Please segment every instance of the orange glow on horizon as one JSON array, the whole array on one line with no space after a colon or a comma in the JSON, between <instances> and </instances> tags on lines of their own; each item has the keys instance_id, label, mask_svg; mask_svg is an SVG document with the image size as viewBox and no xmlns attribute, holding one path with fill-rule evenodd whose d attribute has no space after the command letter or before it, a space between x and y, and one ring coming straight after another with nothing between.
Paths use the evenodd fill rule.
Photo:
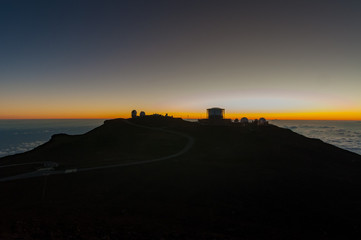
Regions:
<instances>
[{"instance_id":1,"label":"orange glow on horizon","mask_svg":"<svg viewBox=\"0 0 361 240\"><path fill-rule=\"evenodd\" d=\"M227 113L227 109L224 117L232 119L246 117L250 119L256 119L263 117L269 120L342 120L353 120L357 121L361 120L361 112L321 112L323 111L315 112L269 112L271 113L262 112L258 113L254 112L247 112L243 113L239 112L231 112ZM130 110L127 112L123 112L114 113L91 111L85 112L73 112L63 113L59 112L55 114L53 113L31 113L19 115L14 114L10 115L0 116L0 119L103 119L126 118L130 118ZM185 119L199 119L206 118L206 112L156 112L158 111L150 112L146 112L146 114L151 114L156 113L164 115L168 113L169 116L178 117Z\"/></svg>"}]
</instances>

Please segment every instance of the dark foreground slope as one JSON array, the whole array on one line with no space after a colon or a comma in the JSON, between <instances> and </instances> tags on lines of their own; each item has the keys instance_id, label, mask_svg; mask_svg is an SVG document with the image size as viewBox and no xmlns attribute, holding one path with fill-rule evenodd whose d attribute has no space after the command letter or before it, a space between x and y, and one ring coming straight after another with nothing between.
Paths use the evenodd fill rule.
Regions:
<instances>
[{"instance_id":1,"label":"dark foreground slope","mask_svg":"<svg viewBox=\"0 0 361 240\"><path fill-rule=\"evenodd\" d=\"M164 129L160 130L129 125L122 120L113 120L84 135L78 136L57 135L48 143L28 153L0 159L0 163L52 160L59 163L59 168L97 166L122 162L149 160L169 155L182 150L189 139L167 131L181 132L193 138L196 142L189 151L178 157L152 163L59 175L53 175L0 183L0 239L290 239L361 239L361 179L360 174L361 156L324 143L319 140L306 138L291 131L273 126L256 127L224 126L207 126L169 118L146 118L133 120L133 123ZM3 168L0 173L9 174Z\"/></svg>"}]
</instances>

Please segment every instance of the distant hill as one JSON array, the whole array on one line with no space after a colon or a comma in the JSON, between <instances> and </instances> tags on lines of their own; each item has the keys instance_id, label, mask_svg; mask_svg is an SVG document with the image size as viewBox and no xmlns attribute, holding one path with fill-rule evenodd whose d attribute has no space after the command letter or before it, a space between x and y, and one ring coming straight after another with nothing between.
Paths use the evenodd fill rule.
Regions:
<instances>
[{"instance_id":1,"label":"distant hill","mask_svg":"<svg viewBox=\"0 0 361 240\"><path fill-rule=\"evenodd\" d=\"M107 121L101 126L83 135L71 136L63 134L54 135L49 142L29 152L0 159L0 165L50 161L60 164L55 170L60 172L69 169L79 169L77 173L44 176L5 182L0 182L0 239L150 239L360 239L361 221L361 156L325 143L317 139L311 139L273 125L261 126L233 124L226 126L210 126L168 117L149 117L125 120L117 119ZM0 178L36 170L41 164L0 169ZM104 166L113 167L84 171L80 170Z\"/></svg>"}]
</instances>

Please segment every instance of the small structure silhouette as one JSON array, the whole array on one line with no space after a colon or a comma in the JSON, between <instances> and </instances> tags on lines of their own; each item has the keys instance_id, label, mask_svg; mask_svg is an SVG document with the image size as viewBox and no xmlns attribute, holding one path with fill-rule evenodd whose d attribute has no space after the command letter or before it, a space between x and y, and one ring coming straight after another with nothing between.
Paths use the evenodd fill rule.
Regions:
<instances>
[{"instance_id":1,"label":"small structure silhouette","mask_svg":"<svg viewBox=\"0 0 361 240\"><path fill-rule=\"evenodd\" d=\"M141 111L140 113L140 117L145 117L146 115L144 111Z\"/></svg>"},{"instance_id":2,"label":"small structure silhouette","mask_svg":"<svg viewBox=\"0 0 361 240\"><path fill-rule=\"evenodd\" d=\"M137 111L136 110L132 110L131 115L132 118L136 118L137 116Z\"/></svg>"},{"instance_id":3,"label":"small structure silhouette","mask_svg":"<svg viewBox=\"0 0 361 240\"><path fill-rule=\"evenodd\" d=\"M258 125L268 125L268 120L267 122L265 118L260 118L258 122Z\"/></svg>"},{"instance_id":4,"label":"small structure silhouette","mask_svg":"<svg viewBox=\"0 0 361 240\"><path fill-rule=\"evenodd\" d=\"M234 123L238 123L239 121L239 119L237 117L234 121Z\"/></svg>"},{"instance_id":5,"label":"small structure silhouette","mask_svg":"<svg viewBox=\"0 0 361 240\"><path fill-rule=\"evenodd\" d=\"M225 114L225 110L221 108L215 107L213 108L211 108L207 109L207 119L199 119L198 122L202 124L209 125L229 125L233 122L232 121L231 119L226 119L224 118Z\"/></svg>"},{"instance_id":6,"label":"small structure silhouette","mask_svg":"<svg viewBox=\"0 0 361 240\"><path fill-rule=\"evenodd\" d=\"M249 122L248 118L244 117L240 120L241 125L242 124L244 124L244 125L249 123Z\"/></svg>"},{"instance_id":7,"label":"small structure silhouette","mask_svg":"<svg viewBox=\"0 0 361 240\"><path fill-rule=\"evenodd\" d=\"M209 120L222 119L224 119L225 110L221 108L213 107L215 108L211 108L207 109L207 113L208 117Z\"/></svg>"}]
</instances>

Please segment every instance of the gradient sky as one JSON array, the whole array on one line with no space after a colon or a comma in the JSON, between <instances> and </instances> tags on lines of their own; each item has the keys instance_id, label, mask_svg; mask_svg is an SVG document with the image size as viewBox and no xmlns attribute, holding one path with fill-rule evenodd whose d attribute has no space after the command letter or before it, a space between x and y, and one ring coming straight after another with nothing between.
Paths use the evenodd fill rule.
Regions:
<instances>
[{"instance_id":1,"label":"gradient sky","mask_svg":"<svg viewBox=\"0 0 361 240\"><path fill-rule=\"evenodd\" d=\"M143 110L147 113L167 113L183 117L205 117L205 109L214 106L226 108L226 117L264 117L272 119L361 119L361 1L259 1L255 0L243 1L212 0L118 1L30 1L10 0L0 2L0 118L100 118L129 117L132 109Z\"/></svg>"}]
</instances>

